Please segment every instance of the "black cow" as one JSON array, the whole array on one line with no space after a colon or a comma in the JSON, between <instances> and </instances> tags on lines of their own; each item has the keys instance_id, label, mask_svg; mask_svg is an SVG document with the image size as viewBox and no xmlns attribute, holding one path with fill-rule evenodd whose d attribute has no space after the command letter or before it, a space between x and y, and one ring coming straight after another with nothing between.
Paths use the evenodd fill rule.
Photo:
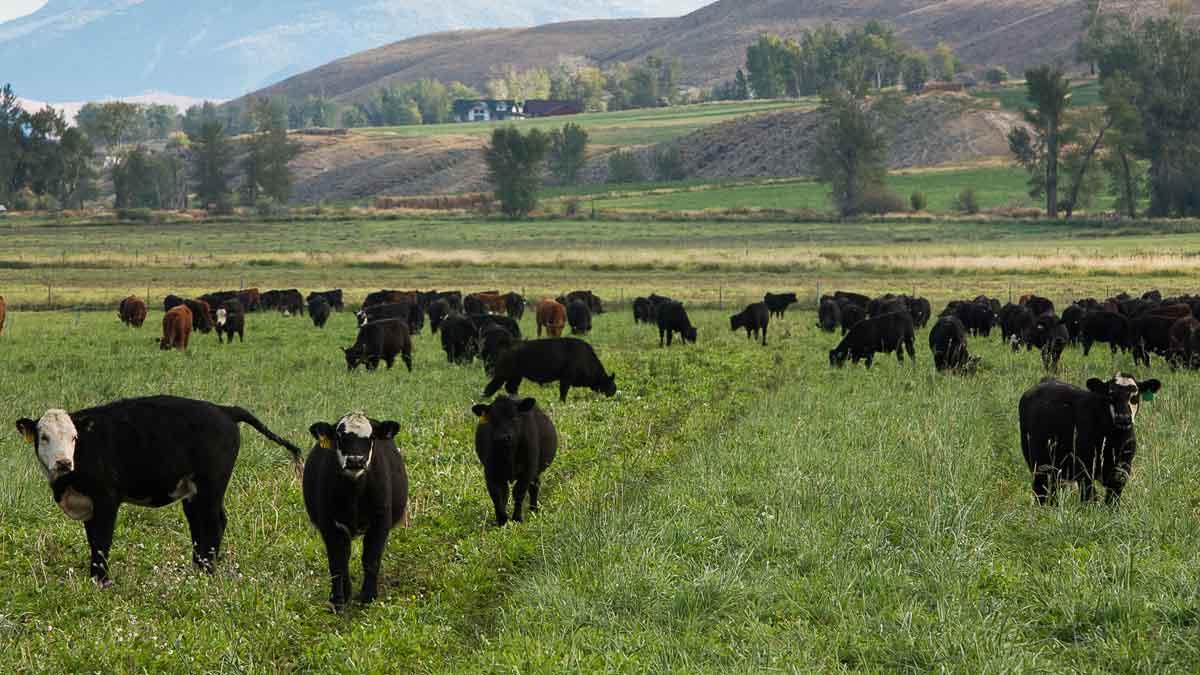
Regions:
<instances>
[{"instance_id":1,"label":"black cow","mask_svg":"<svg viewBox=\"0 0 1200 675\"><path fill-rule=\"evenodd\" d=\"M305 304L303 295L295 288L283 290L269 290L262 294L261 301L263 308L272 309L286 315L304 315Z\"/></svg>"},{"instance_id":2,"label":"black cow","mask_svg":"<svg viewBox=\"0 0 1200 675\"><path fill-rule=\"evenodd\" d=\"M342 289L335 289L327 291L316 291L312 292L307 296L306 300L310 308L310 313L313 301L318 298L323 298L333 310L340 312L344 310L344 302Z\"/></svg>"},{"instance_id":3,"label":"black cow","mask_svg":"<svg viewBox=\"0 0 1200 675\"><path fill-rule=\"evenodd\" d=\"M491 380L484 390L484 398L489 398L503 385L509 394L516 395L522 380L528 379L539 384L559 381L560 401L565 402L571 387L586 387L610 397L616 395L615 375L607 373L592 347L587 342L574 338L550 338L526 342L500 355Z\"/></svg>"},{"instance_id":4,"label":"black cow","mask_svg":"<svg viewBox=\"0 0 1200 675\"><path fill-rule=\"evenodd\" d=\"M1087 314L1081 322L1081 340L1084 356L1088 355L1093 344L1097 342L1108 343L1113 354L1117 354L1118 348L1122 351L1128 351L1134 346L1135 336L1130 321L1124 316L1116 312L1100 311L1095 311Z\"/></svg>"},{"instance_id":5,"label":"black cow","mask_svg":"<svg viewBox=\"0 0 1200 675\"><path fill-rule=\"evenodd\" d=\"M413 344L406 322L401 319L383 319L366 323L360 326L355 344L351 348L343 348L348 371L354 371L360 363L364 363L367 370L376 370L381 359L385 362L388 369L392 369L397 353L401 356L409 372L413 370L412 359Z\"/></svg>"},{"instance_id":6,"label":"black cow","mask_svg":"<svg viewBox=\"0 0 1200 675\"><path fill-rule=\"evenodd\" d=\"M1170 354L1169 358L1173 366L1195 369L1200 367L1200 321L1193 316L1189 316L1177 320L1170 330Z\"/></svg>"},{"instance_id":7,"label":"black cow","mask_svg":"<svg viewBox=\"0 0 1200 675\"><path fill-rule=\"evenodd\" d=\"M182 303L188 307L192 314L193 322L192 329L206 334L212 331L213 326L212 307L206 302L202 300L186 299Z\"/></svg>"},{"instance_id":8,"label":"black cow","mask_svg":"<svg viewBox=\"0 0 1200 675\"><path fill-rule=\"evenodd\" d=\"M477 404L471 409L479 419L475 434L476 453L483 467L487 489L493 503L497 526L504 526L508 520L509 483L514 483L512 491L512 520L519 522L523 521L522 506L527 492L529 497L529 512L537 512L541 475L554 459L557 449L557 432L551 420L536 404L535 398L517 400L501 395L491 405Z\"/></svg>"},{"instance_id":9,"label":"black cow","mask_svg":"<svg viewBox=\"0 0 1200 675\"><path fill-rule=\"evenodd\" d=\"M303 494L308 517L320 534L325 545L331 582L330 602L336 610L342 608L351 596L351 578L349 567L352 540L360 535L364 537L362 559L364 579L358 601L365 604L376 599L381 559L390 531L397 523L408 523L407 501L408 479L403 458L393 439L399 429L398 423L391 421L377 422L360 413L351 413L340 420L336 426L321 422L310 426L310 432L317 440L306 461L303 482Z\"/></svg>"},{"instance_id":10,"label":"black cow","mask_svg":"<svg viewBox=\"0 0 1200 675\"><path fill-rule=\"evenodd\" d=\"M862 321L866 319L866 309L855 303L846 302L840 305L842 334L844 336L855 326Z\"/></svg>"},{"instance_id":11,"label":"black cow","mask_svg":"<svg viewBox=\"0 0 1200 675\"><path fill-rule=\"evenodd\" d=\"M103 586L109 586L109 555L119 507L124 503L156 508L182 500L191 535L194 563L209 572L218 556L227 521L223 500L240 448L239 422L247 424L269 439L291 451L295 469L300 470L300 448L277 436L245 409L171 396L126 399L70 413L63 410L48 410L37 422L24 417L15 425L33 447L53 493L53 499L69 518L83 522L91 552L90 575Z\"/></svg>"},{"instance_id":12,"label":"black cow","mask_svg":"<svg viewBox=\"0 0 1200 675\"><path fill-rule=\"evenodd\" d=\"M519 294L514 292L510 292L502 296L505 302L506 312L508 316L518 321L523 318L526 306L525 299Z\"/></svg>"},{"instance_id":13,"label":"black cow","mask_svg":"<svg viewBox=\"0 0 1200 675\"><path fill-rule=\"evenodd\" d=\"M604 314L603 305L601 299L590 290L578 290L569 293L557 300L566 307L571 300L580 300L585 303L592 314Z\"/></svg>"},{"instance_id":14,"label":"black cow","mask_svg":"<svg viewBox=\"0 0 1200 675\"><path fill-rule=\"evenodd\" d=\"M966 330L961 321L954 316L940 317L934 324L929 334L929 345L933 355L934 364L937 371L964 369L971 359L968 352Z\"/></svg>"},{"instance_id":15,"label":"black cow","mask_svg":"<svg viewBox=\"0 0 1200 675\"><path fill-rule=\"evenodd\" d=\"M315 327L322 328L325 326L331 313L331 304L325 296L321 295L315 295L309 297L308 304L308 309L309 315Z\"/></svg>"},{"instance_id":16,"label":"black cow","mask_svg":"<svg viewBox=\"0 0 1200 675\"><path fill-rule=\"evenodd\" d=\"M1013 351L1018 351L1021 345L1025 345L1027 349L1031 348L1036 319L1029 307L1024 305L1009 303L1002 308L998 316L999 324L1003 341L1010 345Z\"/></svg>"},{"instance_id":17,"label":"black cow","mask_svg":"<svg viewBox=\"0 0 1200 675\"><path fill-rule=\"evenodd\" d=\"M437 334L443 321L451 314L451 308L448 299L440 298L431 302L426 309L432 333Z\"/></svg>"},{"instance_id":18,"label":"black cow","mask_svg":"<svg viewBox=\"0 0 1200 675\"><path fill-rule=\"evenodd\" d=\"M899 361L903 363L903 352L906 348L911 360L915 362L914 331L911 316L908 311L892 313L866 319L856 324L835 348L829 352L830 365L841 368L849 358L855 364L864 358L867 369L872 366L875 353L884 353L895 352Z\"/></svg>"},{"instance_id":19,"label":"black cow","mask_svg":"<svg viewBox=\"0 0 1200 675\"><path fill-rule=\"evenodd\" d=\"M591 312L586 303L577 299L569 300L566 310L568 323L571 328L572 335L586 335L590 333L592 317Z\"/></svg>"},{"instance_id":20,"label":"black cow","mask_svg":"<svg viewBox=\"0 0 1200 675\"><path fill-rule=\"evenodd\" d=\"M1045 313L1037 318L1034 328L1034 343L1041 351L1044 368L1057 370L1061 356L1066 346L1070 341L1070 336L1067 329L1053 313Z\"/></svg>"},{"instance_id":21,"label":"black cow","mask_svg":"<svg viewBox=\"0 0 1200 675\"><path fill-rule=\"evenodd\" d=\"M490 326L499 326L505 329L516 338L522 338L522 333L518 322L508 316L496 314L478 314L467 317L474 327L477 335L482 335L483 331Z\"/></svg>"},{"instance_id":22,"label":"black cow","mask_svg":"<svg viewBox=\"0 0 1200 675\"><path fill-rule=\"evenodd\" d=\"M1064 310L1060 318L1060 322L1067 328L1071 344L1077 344L1080 338L1082 328L1081 325L1087 311L1083 306L1073 303Z\"/></svg>"},{"instance_id":23,"label":"black cow","mask_svg":"<svg viewBox=\"0 0 1200 675\"><path fill-rule=\"evenodd\" d=\"M442 321L440 326L441 342L449 363L468 364L473 360L477 352L477 342L478 332L471 321L459 314L451 314Z\"/></svg>"},{"instance_id":24,"label":"black cow","mask_svg":"<svg viewBox=\"0 0 1200 675\"><path fill-rule=\"evenodd\" d=\"M404 322L410 334L418 334L424 323L424 314L418 305L410 303L394 303L374 305L363 308L355 315L360 326L369 322L391 319L398 319Z\"/></svg>"},{"instance_id":25,"label":"black cow","mask_svg":"<svg viewBox=\"0 0 1200 675\"><path fill-rule=\"evenodd\" d=\"M928 322L931 317L932 311L930 302L926 298L918 297L901 296L904 300L913 319L915 328L923 328Z\"/></svg>"},{"instance_id":26,"label":"black cow","mask_svg":"<svg viewBox=\"0 0 1200 675\"><path fill-rule=\"evenodd\" d=\"M747 339L758 339L761 333L761 346L767 346L767 334L770 318L770 311L766 303L755 303L748 306L741 312L730 317L731 331L737 331L740 327L746 330Z\"/></svg>"},{"instance_id":27,"label":"black cow","mask_svg":"<svg viewBox=\"0 0 1200 675\"><path fill-rule=\"evenodd\" d=\"M954 313L962 322L971 334L986 337L990 336L991 329L997 323L997 313L989 302L972 301L968 303L962 303L956 306Z\"/></svg>"},{"instance_id":28,"label":"black cow","mask_svg":"<svg viewBox=\"0 0 1200 675\"><path fill-rule=\"evenodd\" d=\"M642 297L636 297L632 303L632 307L635 324L642 323L652 323L655 318L655 310L654 306L648 298Z\"/></svg>"},{"instance_id":29,"label":"black cow","mask_svg":"<svg viewBox=\"0 0 1200 675\"><path fill-rule=\"evenodd\" d=\"M241 302L236 299L227 300L217 311L215 322L218 341L222 342L223 335L228 337L227 341L230 345L235 334L239 337L239 342L244 342L245 320L245 310Z\"/></svg>"},{"instance_id":30,"label":"black cow","mask_svg":"<svg viewBox=\"0 0 1200 675\"><path fill-rule=\"evenodd\" d=\"M842 311L836 300L829 297L821 299L818 309L818 326L823 330L830 333L834 332L840 324Z\"/></svg>"},{"instance_id":31,"label":"black cow","mask_svg":"<svg viewBox=\"0 0 1200 675\"><path fill-rule=\"evenodd\" d=\"M1142 400L1149 400L1161 389L1161 382L1153 379L1139 382L1129 375L1119 373L1107 382L1094 378L1088 380L1086 390L1052 379L1046 379L1026 392L1020 399L1018 412L1022 452L1033 477L1033 492L1039 503L1045 503L1053 498L1059 481L1076 481L1079 485L1081 499L1086 502L1093 499L1093 481L1098 479L1107 490L1106 503L1117 502L1131 474L1136 448L1134 421Z\"/></svg>"},{"instance_id":32,"label":"black cow","mask_svg":"<svg viewBox=\"0 0 1200 675\"><path fill-rule=\"evenodd\" d=\"M173 308L184 304L184 300L182 297L172 294L168 294L163 300L164 313L169 311Z\"/></svg>"},{"instance_id":33,"label":"black cow","mask_svg":"<svg viewBox=\"0 0 1200 675\"><path fill-rule=\"evenodd\" d=\"M1031 310L1035 316L1040 316L1049 313L1053 313L1055 308L1053 302L1046 298L1034 295L1025 300L1023 304Z\"/></svg>"},{"instance_id":34,"label":"black cow","mask_svg":"<svg viewBox=\"0 0 1200 675\"><path fill-rule=\"evenodd\" d=\"M463 298L463 307L465 312L469 315L478 315L487 313L487 308L484 304L483 301L474 295L469 295Z\"/></svg>"},{"instance_id":35,"label":"black cow","mask_svg":"<svg viewBox=\"0 0 1200 675\"><path fill-rule=\"evenodd\" d=\"M852 304L862 308L865 312L871 301L869 297L858 293L839 291L835 291L834 296L839 302Z\"/></svg>"},{"instance_id":36,"label":"black cow","mask_svg":"<svg viewBox=\"0 0 1200 675\"><path fill-rule=\"evenodd\" d=\"M790 292L779 294L768 293L764 295L763 301L769 310L771 316L783 317L787 309L790 305L798 302L798 298L794 292Z\"/></svg>"},{"instance_id":37,"label":"black cow","mask_svg":"<svg viewBox=\"0 0 1200 675\"><path fill-rule=\"evenodd\" d=\"M478 352L484 364L485 373L490 375L494 370L495 362L501 353L511 348L517 340L509 331L498 325L488 325L478 339Z\"/></svg>"},{"instance_id":38,"label":"black cow","mask_svg":"<svg viewBox=\"0 0 1200 675\"><path fill-rule=\"evenodd\" d=\"M697 330L691 323L686 311L681 303L674 301L670 301L659 305L656 314L656 321L659 329L660 339L660 347L667 346L671 345L674 332L679 334L683 343L695 343L697 339Z\"/></svg>"}]
</instances>

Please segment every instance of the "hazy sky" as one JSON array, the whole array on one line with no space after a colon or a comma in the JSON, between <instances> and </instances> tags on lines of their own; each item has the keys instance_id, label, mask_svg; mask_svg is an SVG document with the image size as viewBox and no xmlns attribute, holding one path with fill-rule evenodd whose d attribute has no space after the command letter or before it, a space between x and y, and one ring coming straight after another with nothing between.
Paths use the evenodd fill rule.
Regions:
<instances>
[{"instance_id":1,"label":"hazy sky","mask_svg":"<svg viewBox=\"0 0 1200 675\"><path fill-rule=\"evenodd\" d=\"M2 22L30 14L46 4L47 0L0 0L0 22Z\"/></svg>"}]
</instances>

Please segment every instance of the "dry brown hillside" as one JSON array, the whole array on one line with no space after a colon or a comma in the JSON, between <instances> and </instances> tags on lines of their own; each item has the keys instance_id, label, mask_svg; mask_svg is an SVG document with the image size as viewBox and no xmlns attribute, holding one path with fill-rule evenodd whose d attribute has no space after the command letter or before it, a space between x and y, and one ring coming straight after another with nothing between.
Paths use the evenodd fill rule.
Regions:
<instances>
[{"instance_id":1,"label":"dry brown hillside","mask_svg":"<svg viewBox=\"0 0 1200 675\"><path fill-rule=\"evenodd\" d=\"M511 65L521 68L553 65L561 56L584 57L601 64L638 60L656 52L682 59L685 84L706 86L729 78L744 60L745 47L763 31L793 36L805 29L828 23L848 26L879 18L894 25L906 42L928 48L943 40L953 45L968 64L1001 64L1018 73L1028 65L1061 59L1067 60L1080 30L1084 3L1080 0L722 0L686 16L673 19L571 22L531 28L457 32L430 35L403 41L347 57L284 81L256 94L295 97L324 93L344 102L358 101L383 84L409 82L425 77L481 85L496 66Z\"/></svg>"}]
</instances>

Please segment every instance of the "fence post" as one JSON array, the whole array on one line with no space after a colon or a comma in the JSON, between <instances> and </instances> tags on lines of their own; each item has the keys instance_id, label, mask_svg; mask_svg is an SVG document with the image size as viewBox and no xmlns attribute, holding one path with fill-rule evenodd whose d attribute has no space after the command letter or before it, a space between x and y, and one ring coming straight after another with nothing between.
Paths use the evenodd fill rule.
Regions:
<instances>
[{"instance_id":1,"label":"fence post","mask_svg":"<svg viewBox=\"0 0 1200 675\"><path fill-rule=\"evenodd\" d=\"M719 286L718 309L723 309L723 286Z\"/></svg>"}]
</instances>

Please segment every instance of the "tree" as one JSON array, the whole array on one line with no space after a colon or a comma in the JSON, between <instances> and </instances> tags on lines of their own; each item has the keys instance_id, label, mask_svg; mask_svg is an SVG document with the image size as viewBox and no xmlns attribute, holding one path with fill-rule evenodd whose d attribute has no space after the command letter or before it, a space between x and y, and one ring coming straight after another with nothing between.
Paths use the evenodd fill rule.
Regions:
<instances>
[{"instance_id":1,"label":"tree","mask_svg":"<svg viewBox=\"0 0 1200 675\"><path fill-rule=\"evenodd\" d=\"M156 169L151 156L144 148L137 147L123 154L112 166L111 173L115 196L115 207L120 208L159 208L161 204L155 173Z\"/></svg>"},{"instance_id":2,"label":"tree","mask_svg":"<svg viewBox=\"0 0 1200 675\"><path fill-rule=\"evenodd\" d=\"M992 66L985 71L984 76L985 81L994 86L999 86L1006 82L1009 78L1009 72L1002 66Z\"/></svg>"},{"instance_id":3,"label":"tree","mask_svg":"<svg viewBox=\"0 0 1200 675\"><path fill-rule=\"evenodd\" d=\"M891 123L897 114L899 102L892 96L884 96L873 102L848 90L837 88L824 95L821 111L825 127L819 135L815 155L818 180L831 185L831 196L838 211L843 216L852 216L860 213L867 198L884 191Z\"/></svg>"},{"instance_id":4,"label":"tree","mask_svg":"<svg viewBox=\"0 0 1200 675\"><path fill-rule=\"evenodd\" d=\"M746 69L750 86L756 98L769 99L783 97L787 92L789 80L794 79L800 48L794 41L785 41L777 35L765 34L747 48L746 59Z\"/></svg>"},{"instance_id":5,"label":"tree","mask_svg":"<svg viewBox=\"0 0 1200 675\"><path fill-rule=\"evenodd\" d=\"M1139 140L1144 137L1141 119L1134 103L1138 92L1138 86L1124 73L1117 73L1105 79L1102 85L1102 99L1105 105L1105 112L1113 123L1106 142L1108 152L1101 162L1109 177L1109 192L1115 197L1114 206L1118 213L1131 217L1136 217L1139 202L1146 192L1146 174L1136 156L1139 150Z\"/></svg>"},{"instance_id":6,"label":"tree","mask_svg":"<svg viewBox=\"0 0 1200 675\"><path fill-rule=\"evenodd\" d=\"M218 120L212 119L203 123L196 136L190 138L192 144L193 172L195 183L195 191L202 205L206 207L210 205L225 206L229 201L228 169L232 159L232 149L225 134L225 126Z\"/></svg>"},{"instance_id":7,"label":"tree","mask_svg":"<svg viewBox=\"0 0 1200 675\"><path fill-rule=\"evenodd\" d=\"M567 123L563 128L552 130L549 135L549 164L551 172L562 184L575 184L578 180L578 175L586 160L586 151L589 140L588 133L581 127L574 123Z\"/></svg>"},{"instance_id":8,"label":"tree","mask_svg":"<svg viewBox=\"0 0 1200 675\"><path fill-rule=\"evenodd\" d=\"M509 217L515 219L528 215L537 206L537 195L540 184L541 167L549 146L549 140L546 134L536 128L523 135L514 125L494 129L490 145L485 148L484 155L488 168L488 176L495 188L495 195L500 202L502 211Z\"/></svg>"},{"instance_id":9,"label":"tree","mask_svg":"<svg viewBox=\"0 0 1200 675\"><path fill-rule=\"evenodd\" d=\"M96 198L98 193L95 183L97 173L92 166L94 149L84 134L76 126L65 130L59 140L59 151L61 158L61 173L56 194L59 203L65 208L83 208L84 202Z\"/></svg>"},{"instance_id":10,"label":"tree","mask_svg":"<svg viewBox=\"0 0 1200 675\"><path fill-rule=\"evenodd\" d=\"M249 152L243 162L243 194L248 204L256 204L260 193L282 204L287 202L291 196L293 177L289 164L299 153L300 145L288 139L286 113L283 102L260 99L252 104L252 115L255 121L257 132L250 140Z\"/></svg>"},{"instance_id":11,"label":"tree","mask_svg":"<svg viewBox=\"0 0 1200 675\"><path fill-rule=\"evenodd\" d=\"M951 80L956 73L960 70L961 64L955 55L952 48L946 42L939 42L935 47L931 60L934 75L940 80L945 81Z\"/></svg>"},{"instance_id":12,"label":"tree","mask_svg":"<svg viewBox=\"0 0 1200 675\"><path fill-rule=\"evenodd\" d=\"M1060 146L1065 114L1070 104L1070 82L1059 67L1044 65L1026 71L1027 98L1034 106L1025 110L1022 115L1033 130L1033 136L1023 127L1015 128L1009 135L1010 148L1019 162L1031 171L1031 196L1044 192L1046 200L1046 211L1049 218L1057 218L1059 208L1058 197Z\"/></svg>"},{"instance_id":13,"label":"tree","mask_svg":"<svg viewBox=\"0 0 1200 675\"><path fill-rule=\"evenodd\" d=\"M100 143L107 149L118 152L123 144L134 142L138 137L138 129L144 122L142 112L138 105L117 101L98 104L88 104L81 109L82 121L77 115L77 122L88 137Z\"/></svg>"},{"instance_id":14,"label":"tree","mask_svg":"<svg viewBox=\"0 0 1200 675\"><path fill-rule=\"evenodd\" d=\"M914 94L922 92L929 77L930 66L928 56L920 52L912 52L905 56L902 67L902 77L905 90Z\"/></svg>"}]
</instances>

